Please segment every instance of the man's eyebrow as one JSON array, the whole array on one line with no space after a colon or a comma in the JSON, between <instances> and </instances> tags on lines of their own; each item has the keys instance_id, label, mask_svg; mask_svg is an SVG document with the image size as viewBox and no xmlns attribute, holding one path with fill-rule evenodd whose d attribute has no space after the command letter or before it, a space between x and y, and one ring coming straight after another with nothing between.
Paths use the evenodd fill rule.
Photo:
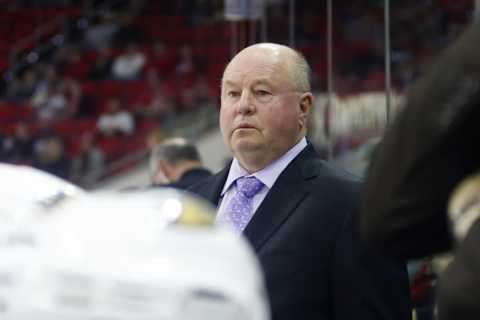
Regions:
<instances>
[{"instance_id":1,"label":"man's eyebrow","mask_svg":"<svg viewBox=\"0 0 480 320\"><path fill-rule=\"evenodd\" d=\"M222 84L222 86L236 86L236 83L234 81L230 80L224 80Z\"/></svg>"},{"instance_id":2,"label":"man's eyebrow","mask_svg":"<svg viewBox=\"0 0 480 320\"><path fill-rule=\"evenodd\" d=\"M271 85L271 81L269 79L265 78L260 78L262 79L258 79L253 82L253 85Z\"/></svg>"}]
</instances>

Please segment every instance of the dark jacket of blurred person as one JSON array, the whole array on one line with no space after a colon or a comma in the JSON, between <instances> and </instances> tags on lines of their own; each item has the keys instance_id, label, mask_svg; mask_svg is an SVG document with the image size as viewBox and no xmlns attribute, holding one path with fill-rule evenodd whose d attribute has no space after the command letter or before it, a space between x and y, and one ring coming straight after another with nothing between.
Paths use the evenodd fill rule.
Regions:
<instances>
[{"instance_id":1,"label":"dark jacket of blurred person","mask_svg":"<svg viewBox=\"0 0 480 320\"><path fill-rule=\"evenodd\" d=\"M196 147L185 139L179 137L167 139L153 148L151 155L151 173L152 181L154 186L171 187L179 189L186 189L196 183L212 175L210 171L203 167L200 156Z\"/></svg>"},{"instance_id":2,"label":"dark jacket of blurred person","mask_svg":"<svg viewBox=\"0 0 480 320\"><path fill-rule=\"evenodd\" d=\"M103 46L98 49L98 54L91 67L88 73L88 78L91 80L105 80L109 79L113 62L113 56L112 51L110 47L106 45Z\"/></svg>"},{"instance_id":3,"label":"dark jacket of blurred person","mask_svg":"<svg viewBox=\"0 0 480 320\"><path fill-rule=\"evenodd\" d=\"M15 163L30 164L34 156L34 140L32 137L29 127L24 122L18 122L15 126L13 135L9 136L5 136L2 142L3 158L4 161Z\"/></svg>"},{"instance_id":4,"label":"dark jacket of blurred person","mask_svg":"<svg viewBox=\"0 0 480 320\"><path fill-rule=\"evenodd\" d=\"M36 151L36 157L33 163L33 166L41 170L48 172L66 180L70 179L71 169L71 161L67 155L65 150L65 146L61 138L53 136L45 139L39 143Z\"/></svg>"},{"instance_id":5,"label":"dark jacket of blurred person","mask_svg":"<svg viewBox=\"0 0 480 320\"><path fill-rule=\"evenodd\" d=\"M36 89L37 85L36 79L36 75L33 69L26 69L23 73L19 78L15 78L9 85L6 94L5 99L12 102L17 103L27 102L33 95Z\"/></svg>"},{"instance_id":6,"label":"dark jacket of blurred person","mask_svg":"<svg viewBox=\"0 0 480 320\"><path fill-rule=\"evenodd\" d=\"M454 247L451 229L457 222L451 224L447 215L447 206L453 190L462 181L480 168L480 149L477 141L480 116L480 26L477 22L432 66L426 75L415 84L407 98L405 107L388 130L376 153L367 176L362 208L361 223L362 233L369 242L384 253L403 258L415 258L447 251ZM439 319L480 319L480 219L472 220L469 231L456 247L456 257L441 277L439 295Z\"/></svg>"}]
</instances>

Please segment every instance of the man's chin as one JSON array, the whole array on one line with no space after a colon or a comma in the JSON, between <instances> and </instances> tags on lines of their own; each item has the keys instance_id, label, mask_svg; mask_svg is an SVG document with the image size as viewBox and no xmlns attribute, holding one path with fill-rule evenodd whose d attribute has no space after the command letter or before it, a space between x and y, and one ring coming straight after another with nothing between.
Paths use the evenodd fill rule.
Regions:
<instances>
[{"instance_id":1,"label":"man's chin","mask_svg":"<svg viewBox=\"0 0 480 320\"><path fill-rule=\"evenodd\" d=\"M261 143L252 139L243 138L239 138L234 141L232 145L235 147L233 149L237 152L243 153L254 152L258 151L262 149L261 144Z\"/></svg>"}]
</instances>

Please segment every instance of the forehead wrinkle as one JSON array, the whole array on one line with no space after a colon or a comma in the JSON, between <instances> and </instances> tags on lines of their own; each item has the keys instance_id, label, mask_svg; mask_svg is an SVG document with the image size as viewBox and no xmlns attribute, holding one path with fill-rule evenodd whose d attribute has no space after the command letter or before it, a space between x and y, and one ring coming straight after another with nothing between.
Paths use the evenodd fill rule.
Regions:
<instances>
[{"instance_id":1,"label":"forehead wrinkle","mask_svg":"<svg viewBox=\"0 0 480 320\"><path fill-rule=\"evenodd\" d=\"M248 86L259 85L266 85L273 86L273 81L272 77L275 77L275 72L272 76L256 75L254 72L257 70L250 70L246 72L240 72L240 77L237 77L238 73L234 71L232 72L225 73L224 78L223 76L222 86L227 86L232 87L250 85Z\"/></svg>"},{"instance_id":2,"label":"forehead wrinkle","mask_svg":"<svg viewBox=\"0 0 480 320\"><path fill-rule=\"evenodd\" d=\"M236 82L235 82L231 80L225 80L222 82L222 86L229 86L233 87L237 85Z\"/></svg>"}]
</instances>

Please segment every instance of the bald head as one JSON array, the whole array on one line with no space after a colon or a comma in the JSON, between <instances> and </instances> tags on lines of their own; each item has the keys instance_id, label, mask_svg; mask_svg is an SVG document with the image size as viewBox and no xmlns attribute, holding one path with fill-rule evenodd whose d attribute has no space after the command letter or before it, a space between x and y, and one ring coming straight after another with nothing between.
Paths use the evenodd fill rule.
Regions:
<instances>
[{"instance_id":1,"label":"bald head","mask_svg":"<svg viewBox=\"0 0 480 320\"><path fill-rule=\"evenodd\" d=\"M238 60L247 57L256 57L270 60L272 65L285 71L286 75L290 78L292 84L297 91L302 92L311 92L311 87L310 80L311 74L311 70L304 56L299 52L287 46L274 43L258 43L245 48L238 53L230 62L227 66L224 73L225 74L231 65L235 63Z\"/></svg>"},{"instance_id":2,"label":"bald head","mask_svg":"<svg viewBox=\"0 0 480 320\"><path fill-rule=\"evenodd\" d=\"M309 66L301 54L286 46L272 43L262 43L250 46L239 52L227 66L223 75L220 114L220 126L224 140L242 167L251 173L264 168L285 153L301 140L306 135L308 114L313 103L313 95L310 91Z\"/></svg>"}]
</instances>

